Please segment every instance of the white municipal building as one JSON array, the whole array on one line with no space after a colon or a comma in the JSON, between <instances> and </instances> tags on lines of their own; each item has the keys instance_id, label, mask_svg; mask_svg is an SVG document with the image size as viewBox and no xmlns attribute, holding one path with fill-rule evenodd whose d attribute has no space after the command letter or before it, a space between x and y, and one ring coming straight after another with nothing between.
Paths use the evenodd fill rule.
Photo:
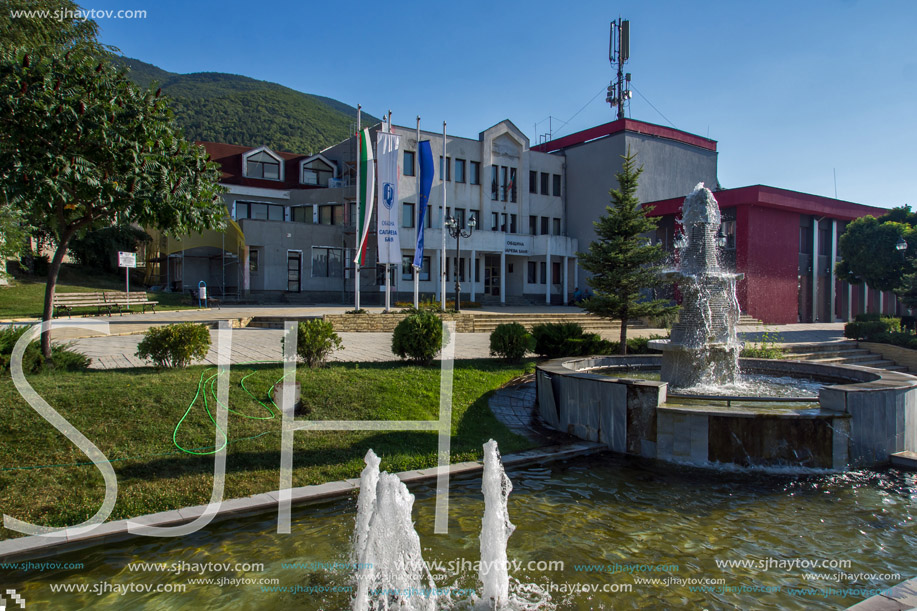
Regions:
<instances>
[{"instance_id":1,"label":"white municipal building","mask_svg":"<svg viewBox=\"0 0 917 611\"><path fill-rule=\"evenodd\" d=\"M594 238L592 222L604 213L622 158L628 147L646 167L638 194L645 201L685 195L700 180L716 185L716 143L668 128L623 118L531 149L527 137L507 119L470 138L447 135L443 160L443 133L420 131L420 140L430 140L435 169L425 230L425 250L419 285L422 299L439 299L441 258L446 257L446 295L452 297L456 256L463 299L493 303L567 303L583 280L576 257ZM186 291L205 281L211 292L241 299L303 303L353 303L353 250L356 238L355 215L356 138L351 138L316 154L295 154L258 146L248 147L208 142L200 143L221 166L227 211L234 222L223 232L172 239L156 235L147 257L149 283ZM391 268L393 302L413 299L413 261L418 217L418 145L416 128L395 125L392 130L401 137L398 202L402 263ZM376 266L374 214L365 267L360 270L361 303L381 304L385 281L383 268ZM458 254L455 240L446 234L446 251L441 251L444 184L447 214L467 229L472 216L477 222L470 238L462 238ZM373 142L381 126L371 127Z\"/></svg>"}]
</instances>

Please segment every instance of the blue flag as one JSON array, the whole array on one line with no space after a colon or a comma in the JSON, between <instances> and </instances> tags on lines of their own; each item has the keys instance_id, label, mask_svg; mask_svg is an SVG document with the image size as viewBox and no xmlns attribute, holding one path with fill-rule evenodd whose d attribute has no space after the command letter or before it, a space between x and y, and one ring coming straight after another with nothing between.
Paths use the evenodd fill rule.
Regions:
<instances>
[{"instance_id":1,"label":"blue flag","mask_svg":"<svg viewBox=\"0 0 917 611\"><path fill-rule=\"evenodd\" d=\"M413 266L419 270L422 266L424 246L424 240L425 218L427 213L429 198L433 180L434 164L430 141L420 141L419 147L420 183L419 206L419 214L416 246Z\"/></svg>"}]
</instances>

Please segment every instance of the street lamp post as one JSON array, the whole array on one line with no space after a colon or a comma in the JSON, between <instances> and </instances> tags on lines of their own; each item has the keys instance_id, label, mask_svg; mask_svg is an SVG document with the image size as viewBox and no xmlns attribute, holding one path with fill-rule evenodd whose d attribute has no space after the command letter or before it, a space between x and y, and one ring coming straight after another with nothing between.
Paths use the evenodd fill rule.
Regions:
<instances>
[{"instance_id":1,"label":"street lamp post","mask_svg":"<svg viewBox=\"0 0 917 611\"><path fill-rule=\"evenodd\" d=\"M447 218L445 224L450 236L456 240L456 256L454 269L455 281L456 306L455 307L457 313L460 312L460 298L461 288L459 276L460 242L460 238L470 238L476 225L476 219L473 214L468 221L468 230L464 231L459 225L455 218L451 216ZM473 262L472 265L472 282L474 281L473 274Z\"/></svg>"}]
</instances>

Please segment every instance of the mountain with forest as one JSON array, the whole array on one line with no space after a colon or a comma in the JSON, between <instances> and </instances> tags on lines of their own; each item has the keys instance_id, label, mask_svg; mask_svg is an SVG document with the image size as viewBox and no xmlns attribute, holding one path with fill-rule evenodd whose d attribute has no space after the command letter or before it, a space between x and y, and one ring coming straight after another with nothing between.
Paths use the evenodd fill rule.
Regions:
<instances>
[{"instance_id":1,"label":"mountain with forest","mask_svg":"<svg viewBox=\"0 0 917 611\"><path fill-rule=\"evenodd\" d=\"M129 78L142 87L160 87L169 100L177 122L189 139L220 142L248 146L265 145L275 150L306 154L315 153L348 137L355 129L357 110L353 107L330 98L303 93L278 84L227 73L207 72L184 74L173 73L136 59L118 56L112 61L128 70ZM371 125L380 120L363 112L363 125Z\"/></svg>"}]
</instances>

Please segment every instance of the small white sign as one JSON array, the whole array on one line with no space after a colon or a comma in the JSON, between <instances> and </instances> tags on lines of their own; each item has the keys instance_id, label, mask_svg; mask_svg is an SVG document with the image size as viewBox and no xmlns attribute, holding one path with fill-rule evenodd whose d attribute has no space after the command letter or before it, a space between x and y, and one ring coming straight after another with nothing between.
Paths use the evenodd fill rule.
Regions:
<instances>
[{"instance_id":1,"label":"small white sign","mask_svg":"<svg viewBox=\"0 0 917 611\"><path fill-rule=\"evenodd\" d=\"M527 255L531 254L531 242L530 238L524 237L507 237L505 243L505 253L508 255Z\"/></svg>"},{"instance_id":2,"label":"small white sign","mask_svg":"<svg viewBox=\"0 0 917 611\"><path fill-rule=\"evenodd\" d=\"M137 264L136 253L119 251L118 255L119 263L119 267L126 268L136 268Z\"/></svg>"}]
</instances>

